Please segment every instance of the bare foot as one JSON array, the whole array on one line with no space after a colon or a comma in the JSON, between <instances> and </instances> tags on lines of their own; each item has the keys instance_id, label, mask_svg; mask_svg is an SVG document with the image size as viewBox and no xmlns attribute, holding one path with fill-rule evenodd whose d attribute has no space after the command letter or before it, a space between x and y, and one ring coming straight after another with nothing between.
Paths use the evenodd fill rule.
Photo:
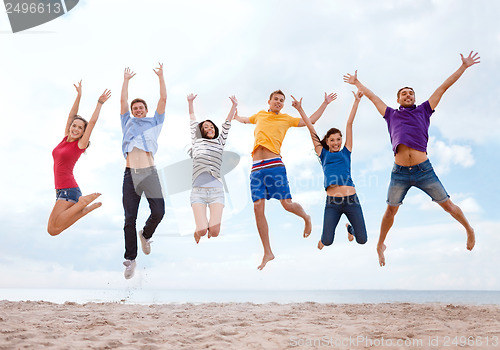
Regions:
<instances>
[{"instance_id":1,"label":"bare foot","mask_svg":"<svg viewBox=\"0 0 500 350\"><path fill-rule=\"evenodd\" d=\"M101 202L97 202L84 208L82 211L87 214L88 213L102 206L102 204Z\"/></svg>"},{"instance_id":2,"label":"bare foot","mask_svg":"<svg viewBox=\"0 0 500 350\"><path fill-rule=\"evenodd\" d=\"M382 243L381 245L377 245L377 250L379 261L379 263L381 267L385 266L385 259L384 252L386 249L386 248L385 244Z\"/></svg>"},{"instance_id":3,"label":"bare foot","mask_svg":"<svg viewBox=\"0 0 500 350\"><path fill-rule=\"evenodd\" d=\"M199 243L201 237L195 230L194 234L194 238L197 244Z\"/></svg>"},{"instance_id":4,"label":"bare foot","mask_svg":"<svg viewBox=\"0 0 500 350\"><path fill-rule=\"evenodd\" d=\"M269 254L265 254L262 260L261 265L258 266L258 269L261 270L266 266L267 262L268 262L274 259L274 255L271 253Z\"/></svg>"},{"instance_id":5,"label":"bare foot","mask_svg":"<svg viewBox=\"0 0 500 350\"><path fill-rule=\"evenodd\" d=\"M354 240L354 236L350 233L349 228L350 225L347 223L346 222L346 226L348 234L348 239L349 241L353 241Z\"/></svg>"},{"instance_id":6,"label":"bare foot","mask_svg":"<svg viewBox=\"0 0 500 350\"><path fill-rule=\"evenodd\" d=\"M317 248L318 247L319 250L323 249L324 245L321 241L320 239L318 242Z\"/></svg>"},{"instance_id":7,"label":"bare foot","mask_svg":"<svg viewBox=\"0 0 500 350\"><path fill-rule=\"evenodd\" d=\"M102 194L98 193L93 193L88 195L79 197L78 203L80 203L86 206L92 202L96 199Z\"/></svg>"},{"instance_id":8,"label":"bare foot","mask_svg":"<svg viewBox=\"0 0 500 350\"><path fill-rule=\"evenodd\" d=\"M305 226L303 236L305 238L309 237L312 231L312 223L311 218L308 214L307 217L305 220Z\"/></svg>"},{"instance_id":9,"label":"bare foot","mask_svg":"<svg viewBox=\"0 0 500 350\"><path fill-rule=\"evenodd\" d=\"M472 230L472 227L470 231L467 231L467 248L468 250L472 250L475 245L475 234L473 228Z\"/></svg>"}]
</instances>

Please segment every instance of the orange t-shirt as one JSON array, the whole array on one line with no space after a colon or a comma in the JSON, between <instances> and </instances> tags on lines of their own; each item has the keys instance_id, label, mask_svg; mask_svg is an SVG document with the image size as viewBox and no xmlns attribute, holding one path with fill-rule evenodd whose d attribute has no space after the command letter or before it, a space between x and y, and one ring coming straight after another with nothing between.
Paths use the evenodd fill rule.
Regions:
<instances>
[{"instance_id":1,"label":"orange t-shirt","mask_svg":"<svg viewBox=\"0 0 500 350\"><path fill-rule=\"evenodd\" d=\"M275 114L275 113L262 110L249 118L250 123L256 124L255 131L254 130L255 141L252 153L253 154L256 148L259 146L265 147L273 153L280 154L280 149L287 131L291 127L297 127L300 121L300 118L295 118L283 113Z\"/></svg>"}]
</instances>

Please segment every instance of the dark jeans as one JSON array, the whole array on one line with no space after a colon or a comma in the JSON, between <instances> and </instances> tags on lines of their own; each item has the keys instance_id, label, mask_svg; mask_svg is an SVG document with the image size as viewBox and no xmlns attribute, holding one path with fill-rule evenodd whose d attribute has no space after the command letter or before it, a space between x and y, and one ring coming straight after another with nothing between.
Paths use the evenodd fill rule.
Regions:
<instances>
[{"instance_id":1,"label":"dark jeans","mask_svg":"<svg viewBox=\"0 0 500 350\"><path fill-rule=\"evenodd\" d=\"M155 167L141 169L136 169L126 168L124 173L123 190L123 203L125 218L124 230L125 242L125 259L134 260L137 255L137 239L136 222L141 196L144 193L148 201L151 213L145 224L143 231L143 236L149 240L152 236L163 217L165 212L165 206L158 175Z\"/></svg>"},{"instance_id":2,"label":"dark jeans","mask_svg":"<svg viewBox=\"0 0 500 350\"><path fill-rule=\"evenodd\" d=\"M352 232L358 244L364 244L367 240L367 233L361 206L358 198L356 194L344 197L335 197L327 196L325 205L323 231L321 241L326 246L332 245L335 234L335 230L342 214L346 215L352 227L354 232Z\"/></svg>"}]
</instances>

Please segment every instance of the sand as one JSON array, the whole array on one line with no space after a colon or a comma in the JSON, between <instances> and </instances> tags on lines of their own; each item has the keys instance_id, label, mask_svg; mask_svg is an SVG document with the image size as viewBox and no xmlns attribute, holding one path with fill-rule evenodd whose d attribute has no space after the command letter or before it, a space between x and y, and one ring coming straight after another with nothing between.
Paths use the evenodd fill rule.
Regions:
<instances>
[{"instance_id":1,"label":"sand","mask_svg":"<svg viewBox=\"0 0 500 350\"><path fill-rule=\"evenodd\" d=\"M140 305L116 303L92 303L80 304L69 302L62 304L39 301L24 301L20 302L0 301L0 349L298 349L303 348L348 349L449 349L456 348L500 349L500 306L485 306L395 303L391 304L327 304L311 303L277 304L225 303Z\"/></svg>"}]
</instances>

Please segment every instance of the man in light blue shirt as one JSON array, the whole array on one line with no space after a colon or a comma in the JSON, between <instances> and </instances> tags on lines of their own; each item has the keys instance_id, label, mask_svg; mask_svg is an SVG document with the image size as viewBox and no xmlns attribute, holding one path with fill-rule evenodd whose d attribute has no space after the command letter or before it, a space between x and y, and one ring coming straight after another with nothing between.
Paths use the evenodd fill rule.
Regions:
<instances>
[{"instance_id":1,"label":"man in light blue shirt","mask_svg":"<svg viewBox=\"0 0 500 350\"><path fill-rule=\"evenodd\" d=\"M165 206L160 183L153 157L158 148L157 140L161 130L165 116L166 91L162 63L154 71L159 78L160 88L160 98L153 118L147 118L148 109L145 101L136 97L131 103L129 112L128 99L128 81L136 74L127 67L124 72L124 80L121 95L121 124L123 132L122 152L126 160L126 166L123 184L123 203L125 218L124 230L125 244L124 264L125 268L124 276L127 280L133 277L136 264L135 260L137 255L137 234L139 235L143 252L147 255L151 252L150 240L158 225L162 220L165 210ZM136 222L140 200L143 192L148 200L151 213L142 230L137 233L136 226Z\"/></svg>"}]
</instances>

